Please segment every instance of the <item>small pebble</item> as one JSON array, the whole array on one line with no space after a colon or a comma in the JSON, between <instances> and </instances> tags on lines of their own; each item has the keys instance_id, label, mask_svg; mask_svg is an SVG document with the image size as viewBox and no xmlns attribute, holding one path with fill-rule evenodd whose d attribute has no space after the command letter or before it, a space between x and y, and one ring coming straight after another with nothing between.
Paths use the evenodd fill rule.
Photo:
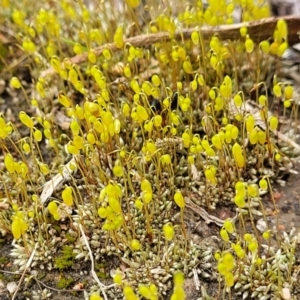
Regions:
<instances>
[{"instance_id":1,"label":"small pebble","mask_svg":"<svg viewBox=\"0 0 300 300\"><path fill-rule=\"evenodd\" d=\"M278 192L274 192L273 195L275 201L276 201L280 200L281 196L282 195Z\"/></svg>"},{"instance_id":2,"label":"small pebble","mask_svg":"<svg viewBox=\"0 0 300 300\"><path fill-rule=\"evenodd\" d=\"M282 212L287 213L289 213L291 208L290 206L286 205L281 208Z\"/></svg>"},{"instance_id":3,"label":"small pebble","mask_svg":"<svg viewBox=\"0 0 300 300\"><path fill-rule=\"evenodd\" d=\"M282 289L282 298L285 300L290 300L291 298L291 294L289 288L286 288L286 287Z\"/></svg>"}]
</instances>

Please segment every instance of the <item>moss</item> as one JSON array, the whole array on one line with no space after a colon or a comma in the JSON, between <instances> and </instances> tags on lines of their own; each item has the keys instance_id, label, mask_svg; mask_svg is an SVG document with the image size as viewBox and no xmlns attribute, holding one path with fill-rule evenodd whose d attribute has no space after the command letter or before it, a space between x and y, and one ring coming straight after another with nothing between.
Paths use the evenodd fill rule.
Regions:
<instances>
[{"instance_id":1,"label":"moss","mask_svg":"<svg viewBox=\"0 0 300 300\"><path fill-rule=\"evenodd\" d=\"M58 235L60 235L61 234L61 230L60 226L56 224L52 224L52 227L56 230Z\"/></svg>"},{"instance_id":2,"label":"moss","mask_svg":"<svg viewBox=\"0 0 300 300\"><path fill-rule=\"evenodd\" d=\"M99 279L108 279L109 277L105 272L101 271L96 271L96 273Z\"/></svg>"},{"instance_id":3,"label":"moss","mask_svg":"<svg viewBox=\"0 0 300 300\"><path fill-rule=\"evenodd\" d=\"M38 280L41 280L46 277L46 273L40 272L38 272L37 277Z\"/></svg>"},{"instance_id":4,"label":"moss","mask_svg":"<svg viewBox=\"0 0 300 300\"><path fill-rule=\"evenodd\" d=\"M54 259L54 267L60 270L62 270L68 268L73 265L75 255L73 252L73 248L70 246L66 246L63 246L62 254Z\"/></svg>"},{"instance_id":5,"label":"moss","mask_svg":"<svg viewBox=\"0 0 300 300\"><path fill-rule=\"evenodd\" d=\"M62 276L56 284L56 287L59 289L65 289L69 287L74 281L74 279L73 278L69 278L65 277Z\"/></svg>"},{"instance_id":6,"label":"moss","mask_svg":"<svg viewBox=\"0 0 300 300\"><path fill-rule=\"evenodd\" d=\"M70 243L74 243L76 241L77 237L72 236L72 235L68 233L66 234L66 238Z\"/></svg>"},{"instance_id":7,"label":"moss","mask_svg":"<svg viewBox=\"0 0 300 300\"><path fill-rule=\"evenodd\" d=\"M109 275L105 273L105 268L103 267L105 267L104 263L96 263L95 266L95 271L98 277L98 278L102 279L106 279L110 277Z\"/></svg>"},{"instance_id":8,"label":"moss","mask_svg":"<svg viewBox=\"0 0 300 300\"><path fill-rule=\"evenodd\" d=\"M195 192L199 189L199 198L196 204L210 210L219 209L216 205L231 205L232 198L239 209L245 208L245 213L239 214L236 228L228 220L220 222L223 251L218 262L220 276L228 288L232 286L237 275L247 279L241 286L249 285L252 290L256 279L251 270L259 270L266 265L258 250L258 240L263 242L261 236L252 236L248 241L242 236L245 222L255 224L256 218L245 201L259 201L259 188L271 191L268 168L277 173L272 157L282 159L275 134L279 119L268 115L268 105L272 99L272 80L276 103L284 103L284 115L288 116L289 106L296 112L299 106L293 99L293 88L276 76L281 64L269 73L269 64L277 63L277 58L267 57L269 52L280 57L287 46L287 28L283 21L279 20L272 45L266 39L256 46L244 26L232 36L232 41L222 39L222 34L204 38L199 33L199 28L204 24L212 26L232 23L234 6L242 7L242 20L254 20L267 16L252 4L255 0L236 0L229 8L221 4L222 12L213 0L205 11L200 0L196 5L183 11L164 9L152 20L145 18L146 24L137 24L139 17L133 14L137 1L131 0L124 9L125 15L114 20L109 11L95 10L89 12L80 1L65 5L62 10L60 1L53 1L50 13L39 6L29 7L17 5L18 10L11 10L16 0L0 0L7 5L7 17L0 10L0 29L4 21L16 36L21 32L18 51L14 51L16 43L9 42L9 48L0 45L0 64L7 66L3 95L8 81L17 94L11 116L0 115L0 147L5 152L0 159L4 181L0 189L0 199L9 209L1 209L0 223L8 233L12 231L19 246L36 244L35 232L48 243L50 256L39 240L38 252L44 252L49 261L51 253L57 253L51 262L63 275L55 279L58 288L65 289L74 281L66 276L66 270L75 264L74 244L82 234L77 230L80 223L96 257L107 255L107 261L96 264L95 271L100 279L110 278L109 270L119 265L121 257L136 279L145 285L148 278L154 284L162 280L149 272L153 267L171 270L182 269L188 273L198 263L210 261L217 244L207 252L188 242L186 238L183 210L178 218L176 205L183 208L187 196L198 198ZM168 253L168 237L161 225L170 221L177 228L173 251L166 261L158 261L162 253ZM274 283L280 297L282 278L289 284L293 283L290 274L274 269L266 280ZM259 103L260 123L243 104L247 96ZM51 191L51 200L46 211L40 207L37 194ZM45 65L51 66L56 78L52 81L41 74ZM82 65L63 59L75 53L83 55ZM133 272L139 264L146 264L147 269L142 279ZM36 277L43 282L53 282L53 275L46 271ZM123 17L126 23L137 25L138 30L122 30ZM59 184L52 178L65 177L65 166L68 170L68 178ZM183 299L181 285L174 292L174 297ZM262 176L267 178L264 189L260 179L259 186L248 182L256 182ZM12 281L19 281L20 275L3 274ZM26 57L29 73L23 71L22 56ZM115 49L105 46L114 34ZM290 248L282 247L283 253L294 253L294 243ZM99 26L93 23L98 18L110 26ZM137 33L145 34L148 30L157 34L146 36L135 37ZM58 100L51 101L53 84ZM102 53L93 49L97 45L105 45ZM9 233L0 243L7 244L11 238ZM183 283L183 275L177 275L174 281ZM146 285L141 289L152 295L151 288ZM160 37L160 32L169 32L170 38ZM144 243L140 254L131 253L140 248L140 243ZM9 98L5 100L4 110L9 107ZM277 256L268 248L269 258ZM254 268L252 257L255 252L256 259ZM149 4L150 18L152 9L157 10ZM175 34L177 27L184 31ZM74 160L66 165L73 154ZM92 284L86 279L84 286ZM278 108L278 118L283 109ZM133 279L130 284L137 286Z\"/></svg>"},{"instance_id":9,"label":"moss","mask_svg":"<svg viewBox=\"0 0 300 300\"><path fill-rule=\"evenodd\" d=\"M5 264L9 261L8 260L6 257L2 256L0 258L0 264Z\"/></svg>"}]
</instances>

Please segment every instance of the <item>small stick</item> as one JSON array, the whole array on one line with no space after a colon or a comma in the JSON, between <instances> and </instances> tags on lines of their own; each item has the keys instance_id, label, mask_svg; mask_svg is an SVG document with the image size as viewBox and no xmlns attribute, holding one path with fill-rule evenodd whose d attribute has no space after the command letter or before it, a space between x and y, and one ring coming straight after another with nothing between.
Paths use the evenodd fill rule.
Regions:
<instances>
[{"instance_id":1,"label":"small stick","mask_svg":"<svg viewBox=\"0 0 300 300\"><path fill-rule=\"evenodd\" d=\"M229 25L222 25L213 27L209 26L204 26L199 29L198 27L192 28L185 28L175 32L174 36L170 36L169 32L161 32L149 34L145 34L125 39L123 44L129 44L135 47L146 47L159 42L168 42L172 40L181 40L190 39L191 35L194 31L199 31L203 39L209 39L214 35L218 35L221 40L234 40L240 38L240 27L247 27L249 36L253 39L254 42L260 42L271 37L275 29L277 21L281 19L285 20L287 24L289 32L289 44L291 45L300 42L298 34L300 26L300 18L293 16L284 16L286 17L277 18L273 17L251 22L245 22ZM122 48L118 48L115 43L107 43L94 49L95 56L100 56L104 49L109 49L114 52L124 49ZM87 61L88 53L82 53L84 54L77 55L67 60L72 64L81 64ZM51 67L41 73L40 78L43 78L47 76L53 76L55 73L54 69Z\"/></svg>"},{"instance_id":2,"label":"small stick","mask_svg":"<svg viewBox=\"0 0 300 300\"><path fill-rule=\"evenodd\" d=\"M212 215L208 214L206 210L195 204L187 197L185 197L185 199L186 207L191 209L192 210L204 219L207 224L212 223L216 224L217 226L221 227L225 224L224 223L225 220L220 219ZM236 220L238 215L231 219L234 221Z\"/></svg>"}]
</instances>

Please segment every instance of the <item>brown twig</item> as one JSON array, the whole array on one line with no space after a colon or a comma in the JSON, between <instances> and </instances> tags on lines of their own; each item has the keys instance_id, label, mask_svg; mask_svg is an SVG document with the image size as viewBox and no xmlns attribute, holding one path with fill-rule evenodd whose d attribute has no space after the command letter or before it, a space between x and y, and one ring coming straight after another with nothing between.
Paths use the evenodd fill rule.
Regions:
<instances>
[{"instance_id":1,"label":"brown twig","mask_svg":"<svg viewBox=\"0 0 300 300\"><path fill-rule=\"evenodd\" d=\"M228 39L233 40L240 38L240 27L247 27L249 35L255 42L259 42L263 40L268 39L272 36L277 22L280 19L284 19L287 23L289 35L289 42L291 45L299 42L300 18L293 16L285 16L287 17L277 18L274 17L251 22L246 22L229 25L222 25L214 27L205 26L200 29L201 36L205 39L209 39L213 35L217 34L221 39L226 40ZM152 44L160 42L168 42L172 40L182 40L189 39L191 35L198 28L188 28L176 32L172 38L168 32L162 32L150 34L146 34L133 37L124 40L124 43L127 43L135 47L146 47ZM104 49L108 48L113 52L120 50L114 43L108 43L94 49L95 56L100 56ZM71 63L76 64L81 64L87 61L87 52L70 58ZM54 75L55 73L54 69L51 67L41 73L40 77L44 77Z\"/></svg>"}]
</instances>

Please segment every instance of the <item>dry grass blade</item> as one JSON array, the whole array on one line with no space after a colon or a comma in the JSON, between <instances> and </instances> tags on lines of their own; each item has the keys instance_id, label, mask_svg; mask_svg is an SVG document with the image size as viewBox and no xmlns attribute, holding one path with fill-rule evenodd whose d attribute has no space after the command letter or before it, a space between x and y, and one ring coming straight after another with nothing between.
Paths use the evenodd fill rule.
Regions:
<instances>
[{"instance_id":1,"label":"dry grass blade","mask_svg":"<svg viewBox=\"0 0 300 300\"><path fill-rule=\"evenodd\" d=\"M14 300L17 294L21 284L24 278L26 272L30 266L35 255L38 244L39 243L36 243L34 248L27 263L25 268L19 281L17 288L12 297L12 300Z\"/></svg>"}]
</instances>

